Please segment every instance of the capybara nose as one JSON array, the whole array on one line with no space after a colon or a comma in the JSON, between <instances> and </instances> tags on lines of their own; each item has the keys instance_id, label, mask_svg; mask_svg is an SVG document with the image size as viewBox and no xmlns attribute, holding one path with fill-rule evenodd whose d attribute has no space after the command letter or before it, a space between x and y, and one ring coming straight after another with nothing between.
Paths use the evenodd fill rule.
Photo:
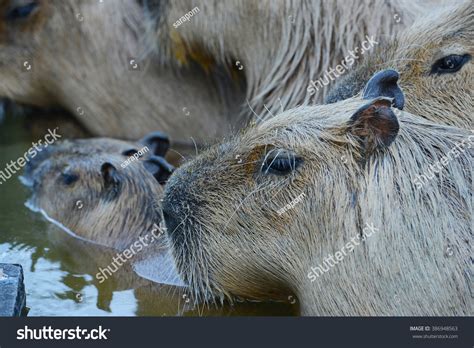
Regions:
<instances>
[{"instance_id":1,"label":"capybara nose","mask_svg":"<svg viewBox=\"0 0 474 348\"><path fill-rule=\"evenodd\" d=\"M180 216L172 206L169 201L164 198L163 203L162 210L168 236L175 244L180 244L183 238L183 234L181 232L179 228L182 221Z\"/></svg>"},{"instance_id":2,"label":"capybara nose","mask_svg":"<svg viewBox=\"0 0 474 348\"><path fill-rule=\"evenodd\" d=\"M405 101L404 95L402 91L398 85L399 76L398 72L392 69L387 69L378 72L373 75L368 82L364 90L363 95L363 99L370 99L380 97L386 97L393 98L392 105L397 108L401 110L403 109Z\"/></svg>"},{"instance_id":3,"label":"capybara nose","mask_svg":"<svg viewBox=\"0 0 474 348\"><path fill-rule=\"evenodd\" d=\"M183 243L184 238L184 234L183 232L185 220L191 216L190 212L196 203L193 199L191 199L188 192L186 183L182 181L180 177L173 175L165 187L162 203L162 207L163 217L166 225L168 237L172 240L175 245L179 245Z\"/></svg>"}]
</instances>

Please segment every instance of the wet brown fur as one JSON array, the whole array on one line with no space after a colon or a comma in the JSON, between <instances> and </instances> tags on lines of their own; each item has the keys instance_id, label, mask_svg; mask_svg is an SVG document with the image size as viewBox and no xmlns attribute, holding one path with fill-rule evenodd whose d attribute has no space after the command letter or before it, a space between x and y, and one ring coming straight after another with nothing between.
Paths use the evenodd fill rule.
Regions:
<instances>
[{"instance_id":1,"label":"wet brown fur","mask_svg":"<svg viewBox=\"0 0 474 348\"><path fill-rule=\"evenodd\" d=\"M349 118L368 102L351 99L331 105L297 108L278 115L228 142L214 147L177 170L168 181L163 205L168 213L180 219L175 231L168 230L178 267L193 290L198 301L237 296L265 299L284 299L293 294L298 295L303 315L472 315L471 283L472 199L472 174L474 135L466 130L434 124L404 112L399 114L400 131L390 146L381 144L369 151L363 146L362 135L353 131ZM261 146L292 151L304 161L295 171L285 176L264 175L261 170L265 155L255 156ZM372 223L379 231L359 245L340 262L313 282L307 278L312 266L318 266L328 254L334 254L352 238L360 234L367 223ZM419 190L413 180L462 141L468 141L469 147ZM304 192L303 200L281 216L276 212ZM245 161L238 164L237 155ZM249 176L248 166L254 168ZM447 255L448 248L454 252Z\"/></svg>"}]
</instances>

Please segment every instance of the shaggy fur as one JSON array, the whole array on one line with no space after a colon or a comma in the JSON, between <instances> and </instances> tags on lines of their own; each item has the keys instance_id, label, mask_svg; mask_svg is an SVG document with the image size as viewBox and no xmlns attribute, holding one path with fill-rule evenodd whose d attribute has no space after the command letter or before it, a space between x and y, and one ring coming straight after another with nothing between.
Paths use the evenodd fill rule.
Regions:
<instances>
[{"instance_id":1,"label":"shaggy fur","mask_svg":"<svg viewBox=\"0 0 474 348\"><path fill-rule=\"evenodd\" d=\"M404 112L399 115L399 132L391 145L379 143L373 152L363 145L361 135L348 120L366 101L352 99L329 105L297 108L280 114L226 143L212 148L176 171L166 185L163 210L177 265L194 292L198 301L235 295L263 299L285 299L292 294L298 295L303 315L472 315L471 262L472 220L472 175L474 135L466 130L433 124ZM379 231L358 246L339 263L312 283L307 277L312 267L323 263L323 258L338 251L352 238L360 234L367 223L375 226ZM262 164L273 150L296 154L302 162L291 174L284 176L262 173ZM414 179L462 141L471 145L421 189L416 189ZM277 212L304 192L304 198L281 216Z\"/></svg>"},{"instance_id":2,"label":"shaggy fur","mask_svg":"<svg viewBox=\"0 0 474 348\"><path fill-rule=\"evenodd\" d=\"M258 114L266 115L310 102L307 87L311 79L317 79L328 69L337 65L348 54L348 50L354 48L362 42L366 34L373 35L378 39L388 36L412 22L416 14L426 11L425 6L421 9L420 3L415 1L381 1L377 0L349 1L342 0L330 1L313 0L295 1L270 0L254 2L241 0L233 1L210 0L199 3L190 0L170 1L165 18L160 17L161 23L158 27L158 52L160 56L170 57L178 55L183 57L183 61L194 60L202 61L202 57L210 56L215 61L236 66L238 60L243 66L243 70L236 72L245 76L247 86L246 96L252 109ZM172 24L196 5L201 11L175 30ZM327 91L322 89L311 101L321 101ZM248 120L253 114L246 103L242 109ZM402 19L397 22L395 15Z\"/></svg>"},{"instance_id":3,"label":"shaggy fur","mask_svg":"<svg viewBox=\"0 0 474 348\"><path fill-rule=\"evenodd\" d=\"M21 102L43 107L58 106L65 108L81 121L92 134L127 139L135 139L154 129L166 132L174 139L214 140L240 127L253 116L245 101L246 97L258 114L266 107L273 112L280 109L280 102L285 109L307 101L306 87L310 80L337 62L366 34L385 35L411 21L418 7L405 0L392 4L379 0L355 1L227 1L208 1L198 4L201 11L176 29L172 25L177 19L196 6L191 0L142 2L153 15L158 29L157 53L150 56L151 46L144 32L150 28L138 1L122 0L101 3L95 0L38 0L39 6L28 18L18 21L5 21L7 12L20 2L16 0L2 0L0 8L0 81L0 95ZM132 72L130 61L133 57L138 63L141 70ZM31 71L22 71L25 60L31 64ZM241 72L235 65L237 59L245 66ZM403 21L397 24L393 17L398 13Z\"/></svg>"},{"instance_id":4,"label":"shaggy fur","mask_svg":"<svg viewBox=\"0 0 474 348\"><path fill-rule=\"evenodd\" d=\"M219 94L215 82L200 69L192 66L175 71L168 66L162 67L149 54L150 49L144 39L146 29L144 14L137 1L121 0L100 2L95 0L63 0L39 1L39 6L28 18L15 22L5 20L7 11L20 3L16 0L2 0L0 30L0 94L16 101L42 107L60 106L73 114L92 134L127 139L137 139L152 130L162 130L175 139L191 141L189 137L202 141L213 139L229 132L235 125L233 106L235 102L227 103ZM241 100L238 89L229 84L235 100ZM137 60L139 70L132 70L131 59ZM31 71L24 71L23 65L26 60L31 66Z\"/></svg>"},{"instance_id":5,"label":"shaggy fur","mask_svg":"<svg viewBox=\"0 0 474 348\"><path fill-rule=\"evenodd\" d=\"M327 101L333 102L354 96L361 91L374 72L387 68L391 68L400 72L401 78L399 83L406 95L406 110L412 113L436 122L472 129L474 125L473 119L474 107L472 88L472 82L474 78L474 64L472 60L467 61L459 71L453 73L439 75L430 73L433 65L437 60L454 54L461 55L467 54L474 57L474 8L472 0L468 0L424 17L399 35L397 39L374 50L375 54L370 56L355 70L345 78L340 80L336 87L330 92Z\"/></svg>"}]
</instances>

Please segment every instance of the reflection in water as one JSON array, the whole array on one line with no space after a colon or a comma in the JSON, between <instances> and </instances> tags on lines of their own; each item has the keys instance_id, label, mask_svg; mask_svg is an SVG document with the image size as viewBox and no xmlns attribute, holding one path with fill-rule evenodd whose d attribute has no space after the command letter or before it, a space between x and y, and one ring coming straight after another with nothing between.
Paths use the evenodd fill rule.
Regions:
<instances>
[{"instance_id":1,"label":"reflection in water","mask_svg":"<svg viewBox=\"0 0 474 348\"><path fill-rule=\"evenodd\" d=\"M32 212L24 206L30 193L20 182L17 175L0 186L0 262L22 264L25 274L25 285L27 293L27 305L30 309L29 315L98 316L109 315L132 316L219 315L284 315L295 314L297 305L289 303L260 303L244 302L221 307L193 306L182 288L159 284L140 277L132 268L131 263L126 264L101 284L95 277L99 267L105 268L111 262L117 251L74 238L44 218L41 214ZM37 137L32 138L21 129L20 120L7 117L5 122L0 125L0 166L4 167L6 163L23 155Z\"/></svg>"}]
</instances>

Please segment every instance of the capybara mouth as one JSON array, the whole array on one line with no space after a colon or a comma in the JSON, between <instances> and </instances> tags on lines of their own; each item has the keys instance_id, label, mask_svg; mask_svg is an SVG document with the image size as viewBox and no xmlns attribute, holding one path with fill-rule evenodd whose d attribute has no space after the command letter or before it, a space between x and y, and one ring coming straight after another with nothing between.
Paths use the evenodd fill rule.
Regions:
<instances>
[{"instance_id":1,"label":"capybara mouth","mask_svg":"<svg viewBox=\"0 0 474 348\"><path fill-rule=\"evenodd\" d=\"M165 221L167 234L170 245L171 252L180 276L189 288L190 293L196 303L206 303L219 301L220 303L229 295L222 291L213 280L210 264L210 256L203 247L202 235L205 235L205 227L191 215L187 214L182 218L176 213L176 209L170 204L169 198L166 194L163 203L163 217Z\"/></svg>"}]
</instances>

